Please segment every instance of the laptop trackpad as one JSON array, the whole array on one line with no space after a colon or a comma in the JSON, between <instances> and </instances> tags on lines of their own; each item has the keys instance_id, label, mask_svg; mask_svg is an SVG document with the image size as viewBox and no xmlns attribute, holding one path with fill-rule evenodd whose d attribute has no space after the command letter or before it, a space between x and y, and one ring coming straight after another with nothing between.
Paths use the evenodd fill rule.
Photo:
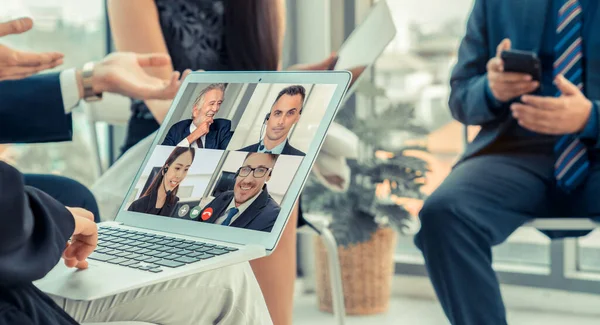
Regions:
<instances>
[{"instance_id":1,"label":"laptop trackpad","mask_svg":"<svg viewBox=\"0 0 600 325\"><path fill-rule=\"evenodd\" d=\"M65 298L77 300L92 300L126 291L129 288L133 288L141 286L144 282L148 282L148 277L152 277L151 273L103 263L92 260L88 260L90 266L85 270L78 270L74 268L67 268L62 260L42 279L33 283L45 293Z\"/></svg>"}]
</instances>

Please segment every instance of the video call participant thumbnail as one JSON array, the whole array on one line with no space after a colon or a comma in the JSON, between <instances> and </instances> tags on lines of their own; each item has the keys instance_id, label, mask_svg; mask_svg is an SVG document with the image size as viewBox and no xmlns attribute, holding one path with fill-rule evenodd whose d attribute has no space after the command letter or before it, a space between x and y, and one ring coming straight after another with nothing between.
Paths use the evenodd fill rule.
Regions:
<instances>
[{"instance_id":1,"label":"video call participant thumbnail","mask_svg":"<svg viewBox=\"0 0 600 325\"><path fill-rule=\"evenodd\" d=\"M299 85L294 85L283 89L278 95L269 113L265 117L261 131L261 137L266 124L266 131L264 137L257 143L241 149L239 151L268 153L290 155L301 156L305 156L305 153L291 146L288 138L291 127L298 122L302 112L306 92L304 87Z\"/></svg>"},{"instance_id":2,"label":"video call participant thumbnail","mask_svg":"<svg viewBox=\"0 0 600 325\"><path fill-rule=\"evenodd\" d=\"M214 119L214 116L217 114L224 99L225 85L221 83L216 84L211 84L202 90L194 102L192 109L192 119L183 120L171 126L162 144L166 146L177 146L225 150L227 147L233 135L231 128L231 121L224 119Z\"/></svg>"},{"instance_id":3,"label":"video call participant thumbnail","mask_svg":"<svg viewBox=\"0 0 600 325\"><path fill-rule=\"evenodd\" d=\"M148 189L136 200L129 206L128 211L165 216L170 216L179 200L177 193L181 182L186 178L188 171L192 164L195 156L195 149L190 147L176 147L169 156L162 167L160 173L156 175Z\"/></svg>"},{"instance_id":4,"label":"video call participant thumbnail","mask_svg":"<svg viewBox=\"0 0 600 325\"><path fill-rule=\"evenodd\" d=\"M202 210L201 217L197 220L228 226L270 232L280 212L280 205L269 195L266 184L270 179L273 168L279 155L259 153L249 153L246 157L243 164L237 171L235 184L233 190L224 192L215 198Z\"/></svg>"}]
</instances>

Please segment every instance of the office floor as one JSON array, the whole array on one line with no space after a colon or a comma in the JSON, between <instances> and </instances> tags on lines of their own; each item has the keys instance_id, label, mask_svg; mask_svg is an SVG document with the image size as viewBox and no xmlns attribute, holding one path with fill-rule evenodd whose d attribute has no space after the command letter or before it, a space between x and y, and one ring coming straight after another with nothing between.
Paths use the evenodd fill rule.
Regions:
<instances>
[{"instance_id":1,"label":"office floor","mask_svg":"<svg viewBox=\"0 0 600 325\"><path fill-rule=\"evenodd\" d=\"M396 297L392 299L389 311L385 314L370 316L348 316L346 325L365 325L369 324L388 325L443 325L448 324L441 309L436 302L430 300L414 299L403 297ZM597 317L587 317L575 315L519 310L508 310L509 324L514 325L562 325L566 324L589 325L600 323ZM311 294L296 297L294 312L294 325L310 325L317 324L322 325L335 324L333 315L318 311L316 296Z\"/></svg>"}]
</instances>

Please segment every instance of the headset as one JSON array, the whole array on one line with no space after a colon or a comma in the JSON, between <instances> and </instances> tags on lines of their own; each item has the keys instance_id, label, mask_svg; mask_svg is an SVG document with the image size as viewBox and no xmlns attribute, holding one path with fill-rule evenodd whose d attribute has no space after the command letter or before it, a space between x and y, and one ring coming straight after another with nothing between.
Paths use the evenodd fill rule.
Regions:
<instances>
[{"instance_id":1,"label":"headset","mask_svg":"<svg viewBox=\"0 0 600 325\"><path fill-rule=\"evenodd\" d=\"M259 146L258 150L260 151L264 150L264 145L262 142L264 129L265 129L267 121L270 119L271 113L267 113L263 121L259 135L259 139L258 144L259 142Z\"/></svg>"},{"instance_id":2,"label":"headset","mask_svg":"<svg viewBox=\"0 0 600 325\"><path fill-rule=\"evenodd\" d=\"M165 182L165 177L169 167L168 165L167 165L163 167L162 172L163 178L162 183L167 196L167 197L171 195L172 191L171 190L167 190Z\"/></svg>"},{"instance_id":3,"label":"headset","mask_svg":"<svg viewBox=\"0 0 600 325\"><path fill-rule=\"evenodd\" d=\"M263 142L262 144L263 137L263 133L266 126L267 121L270 119L271 115L270 111L269 113L266 114L262 124L259 136L259 141L258 139L259 146L258 150L261 151L265 148ZM302 103L302 106L299 111L299 115L301 115L303 110L304 103Z\"/></svg>"}]
</instances>

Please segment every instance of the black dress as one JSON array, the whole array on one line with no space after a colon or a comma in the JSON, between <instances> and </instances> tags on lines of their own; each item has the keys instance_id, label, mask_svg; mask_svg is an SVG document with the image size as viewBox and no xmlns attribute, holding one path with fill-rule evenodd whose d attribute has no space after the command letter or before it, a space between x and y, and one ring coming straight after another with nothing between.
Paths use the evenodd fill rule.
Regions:
<instances>
[{"instance_id":1,"label":"black dress","mask_svg":"<svg viewBox=\"0 0 600 325\"><path fill-rule=\"evenodd\" d=\"M226 54L223 39L224 0L155 0L159 16L160 24L167 47L170 56L175 70L180 72L186 69L214 71L228 70ZM131 115L128 125L125 143L121 149L123 153L159 128L158 124L142 100L133 100L131 108Z\"/></svg>"}]
</instances>

